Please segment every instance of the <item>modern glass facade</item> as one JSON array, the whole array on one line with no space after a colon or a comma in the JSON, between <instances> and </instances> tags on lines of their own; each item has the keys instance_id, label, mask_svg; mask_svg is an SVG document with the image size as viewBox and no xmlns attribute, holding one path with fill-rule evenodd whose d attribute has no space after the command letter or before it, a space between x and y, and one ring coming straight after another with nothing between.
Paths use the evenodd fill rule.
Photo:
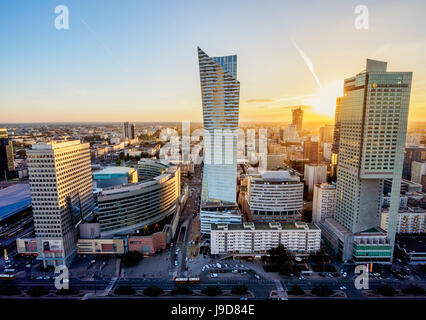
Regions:
<instances>
[{"instance_id":1,"label":"modern glass facade","mask_svg":"<svg viewBox=\"0 0 426 320\"><path fill-rule=\"evenodd\" d=\"M200 76L203 111L204 135L204 165L202 191L202 202L225 202L234 203L236 199L237 165L237 141L239 106L239 98L240 82L236 79L237 73L237 55L218 57L210 57L199 48L198 49Z\"/></svg>"}]
</instances>

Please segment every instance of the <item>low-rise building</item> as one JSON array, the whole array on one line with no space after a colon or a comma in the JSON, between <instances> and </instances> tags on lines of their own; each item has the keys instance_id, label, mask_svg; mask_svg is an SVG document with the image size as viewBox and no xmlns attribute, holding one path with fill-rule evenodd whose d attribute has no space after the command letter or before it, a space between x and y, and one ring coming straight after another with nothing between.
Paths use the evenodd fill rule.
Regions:
<instances>
[{"instance_id":1,"label":"low-rise building","mask_svg":"<svg viewBox=\"0 0 426 320\"><path fill-rule=\"evenodd\" d=\"M321 230L313 224L299 222L293 223L248 223L227 225L225 224L214 224L211 228L211 254L240 254L253 255L251 254L262 255L267 254L268 250L281 244L289 251L295 254L307 254L316 252L320 249L321 241Z\"/></svg>"},{"instance_id":2,"label":"low-rise building","mask_svg":"<svg viewBox=\"0 0 426 320\"><path fill-rule=\"evenodd\" d=\"M409 207L406 209L399 210L397 218L396 234L415 233L425 233L426 228L426 210L418 207ZM382 212L381 219L381 229L387 230L389 214L388 208L384 208Z\"/></svg>"}]
</instances>

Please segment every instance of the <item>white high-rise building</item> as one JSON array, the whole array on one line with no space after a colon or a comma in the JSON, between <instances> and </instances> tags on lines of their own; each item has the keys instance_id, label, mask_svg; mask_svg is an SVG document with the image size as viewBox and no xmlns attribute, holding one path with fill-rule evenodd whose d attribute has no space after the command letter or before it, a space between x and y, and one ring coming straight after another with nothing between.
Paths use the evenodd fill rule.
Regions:
<instances>
[{"instance_id":1,"label":"white high-rise building","mask_svg":"<svg viewBox=\"0 0 426 320\"><path fill-rule=\"evenodd\" d=\"M27 157L34 223L38 252L37 259L42 260L44 266L51 265L69 265L76 253L76 247L77 233L76 226L82 219L92 212L94 206L92 176L89 143L81 144L79 140L72 141L33 144L31 149L27 151Z\"/></svg>"},{"instance_id":2,"label":"white high-rise building","mask_svg":"<svg viewBox=\"0 0 426 320\"><path fill-rule=\"evenodd\" d=\"M201 88L203 112L204 136L204 163L202 187L200 218L203 232L209 229L206 221L213 221L217 219L211 215L222 215L229 211L228 205L234 205L236 201L237 173L237 148L240 84L237 78L237 56L210 57L198 47L198 52ZM213 214L212 205L218 204L217 213ZM203 207L210 209L204 212ZM218 221L224 217L217 217ZM237 211L235 215L241 215ZM227 208L223 208L224 203Z\"/></svg>"},{"instance_id":3,"label":"white high-rise building","mask_svg":"<svg viewBox=\"0 0 426 320\"><path fill-rule=\"evenodd\" d=\"M426 175L426 162L422 162L414 161L411 164L411 181L420 184L422 184L422 176L425 175Z\"/></svg>"},{"instance_id":4,"label":"white high-rise building","mask_svg":"<svg viewBox=\"0 0 426 320\"><path fill-rule=\"evenodd\" d=\"M322 183L327 181L327 165L318 164L320 165L312 164L305 164L304 169L304 179L305 183L308 187L309 192L313 191L315 183L316 184Z\"/></svg>"},{"instance_id":5,"label":"white high-rise building","mask_svg":"<svg viewBox=\"0 0 426 320\"><path fill-rule=\"evenodd\" d=\"M321 221L327 218L332 218L334 217L336 201L336 185L328 183L322 183L320 184L315 184L313 194L312 217L312 221L317 224Z\"/></svg>"},{"instance_id":6,"label":"white high-rise building","mask_svg":"<svg viewBox=\"0 0 426 320\"><path fill-rule=\"evenodd\" d=\"M261 176L249 178L248 191L248 199L250 211L254 221L269 222L277 222L294 221L301 220L301 212L303 208L303 184L300 180L300 177L286 170L284 171L265 171Z\"/></svg>"},{"instance_id":7,"label":"white high-rise building","mask_svg":"<svg viewBox=\"0 0 426 320\"><path fill-rule=\"evenodd\" d=\"M412 72L387 72L387 63L373 60L367 59L366 70L344 81L344 94L339 103L340 131L337 174L337 195L335 220L352 234L356 234L380 226L381 200L383 191L384 179L392 178L392 185L387 236L393 248L396 226L396 220L398 212L404 150L407 127L407 120L411 86ZM352 258L352 254L355 250L345 245L343 256L344 260ZM377 255L379 260L392 259L392 252L389 256ZM375 257L375 252L372 248L369 257Z\"/></svg>"}]
</instances>

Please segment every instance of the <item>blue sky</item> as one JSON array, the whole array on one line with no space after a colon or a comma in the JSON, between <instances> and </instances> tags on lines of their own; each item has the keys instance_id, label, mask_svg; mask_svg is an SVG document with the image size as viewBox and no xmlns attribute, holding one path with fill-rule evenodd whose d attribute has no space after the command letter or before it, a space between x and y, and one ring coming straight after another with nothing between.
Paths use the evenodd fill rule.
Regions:
<instances>
[{"instance_id":1,"label":"blue sky","mask_svg":"<svg viewBox=\"0 0 426 320\"><path fill-rule=\"evenodd\" d=\"M219 1L200 0L196 1L80 1L1 1L0 6L0 38L2 42L0 54L0 98L1 122L56 121L110 121L201 120L201 104L196 47L200 46L210 56L238 54L238 77L241 83L241 99L240 114L242 120L263 120L288 121L291 111L284 106L306 102L299 99L277 102L278 99L308 95L318 91L317 83L293 44L292 38L314 64L316 74L323 85L351 76L363 69L366 57L387 60L391 71L414 71L412 106L425 120L426 86L426 42L425 1L296 1ZM370 10L370 29L361 31L354 28L354 7L364 3ZM69 7L69 30L55 30L55 7L62 4ZM247 103L260 98L260 103ZM329 114L318 113L319 118Z\"/></svg>"}]
</instances>

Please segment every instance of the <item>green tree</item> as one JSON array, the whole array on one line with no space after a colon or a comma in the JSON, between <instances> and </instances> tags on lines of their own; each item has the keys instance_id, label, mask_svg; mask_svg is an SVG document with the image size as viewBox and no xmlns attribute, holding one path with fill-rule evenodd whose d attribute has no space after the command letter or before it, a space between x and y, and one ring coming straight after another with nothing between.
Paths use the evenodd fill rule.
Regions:
<instances>
[{"instance_id":1,"label":"green tree","mask_svg":"<svg viewBox=\"0 0 426 320\"><path fill-rule=\"evenodd\" d=\"M215 286L209 286L202 290L202 293L208 296L216 296L221 294L222 292L222 291L219 287Z\"/></svg>"},{"instance_id":2,"label":"green tree","mask_svg":"<svg viewBox=\"0 0 426 320\"><path fill-rule=\"evenodd\" d=\"M121 162L122 162L120 158L117 158L116 162L116 166L121 166Z\"/></svg>"},{"instance_id":3,"label":"green tree","mask_svg":"<svg viewBox=\"0 0 426 320\"><path fill-rule=\"evenodd\" d=\"M292 295L303 295L305 292L301 287L295 284L294 284L291 289L288 293Z\"/></svg>"},{"instance_id":4,"label":"green tree","mask_svg":"<svg viewBox=\"0 0 426 320\"><path fill-rule=\"evenodd\" d=\"M244 295L248 294L248 287L245 285L238 285L240 286L237 286L232 290L232 294L239 295Z\"/></svg>"},{"instance_id":5,"label":"green tree","mask_svg":"<svg viewBox=\"0 0 426 320\"><path fill-rule=\"evenodd\" d=\"M161 295L164 291L160 288L154 286L150 286L152 287L149 287L143 291L143 294L149 296L157 296Z\"/></svg>"}]
</instances>

